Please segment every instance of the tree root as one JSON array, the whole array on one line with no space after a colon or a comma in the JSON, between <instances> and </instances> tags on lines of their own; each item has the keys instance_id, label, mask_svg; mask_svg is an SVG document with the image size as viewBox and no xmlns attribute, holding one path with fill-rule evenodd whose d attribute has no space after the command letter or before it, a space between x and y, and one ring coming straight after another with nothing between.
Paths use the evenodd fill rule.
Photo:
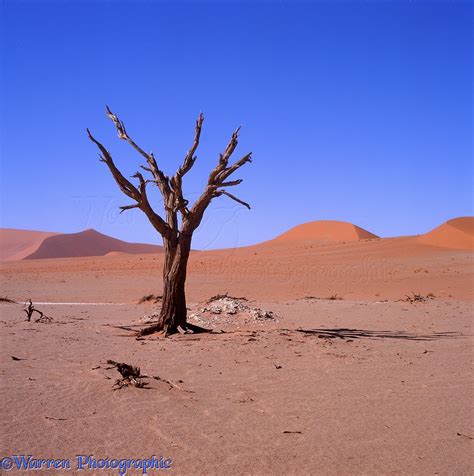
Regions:
<instances>
[{"instance_id":1,"label":"tree root","mask_svg":"<svg viewBox=\"0 0 474 476\"><path fill-rule=\"evenodd\" d=\"M159 332L163 332L165 337L174 334L178 333L183 334L206 333L212 332L212 329L205 328L192 324L188 322L185 326L178 326L174 329L170 328L165 329L162 323L156 323L150 326L144 328L137 332L137 337L141 337L155 333Z\"/></svg>"}]
</instances>

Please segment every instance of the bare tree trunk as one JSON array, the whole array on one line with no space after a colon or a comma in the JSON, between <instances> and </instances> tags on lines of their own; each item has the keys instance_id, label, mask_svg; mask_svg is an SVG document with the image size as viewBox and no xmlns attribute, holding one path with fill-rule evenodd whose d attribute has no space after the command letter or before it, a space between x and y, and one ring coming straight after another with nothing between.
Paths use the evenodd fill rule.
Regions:
<instances>
[{"instance_id":1,"label":"bare tree trunk","mask_svg":"<svg viewBox=\"0 0 474 476\"><path fill-rule=\"evenodd\" d=\"M163 271L163 291L162 306L158 323L143 329L140 334L147 335L158 331L162 331L167 335L175 333L180 330L185 331L189 329L196 329L196 327L187 323L187 313L185 287L187 268L191 245L191 237L181 235L180 240L164 240L164 245L165 261Z\"/></svg>"},{"instance_id":2,"label":"bare tree trunk","mask_svg":"<svg viewBox=\"0 0 474 476\"><path fill-rule=\"evenodd\" d=\"M185 285L187 266L191 244L191 239L182 235L177 245L165 240L165 263L163 271L163 295L162 306L158 325L167 335L176 332L180 326L184 331L187 326L187 314L185 290Z\"/></svg>"}]
</instances>

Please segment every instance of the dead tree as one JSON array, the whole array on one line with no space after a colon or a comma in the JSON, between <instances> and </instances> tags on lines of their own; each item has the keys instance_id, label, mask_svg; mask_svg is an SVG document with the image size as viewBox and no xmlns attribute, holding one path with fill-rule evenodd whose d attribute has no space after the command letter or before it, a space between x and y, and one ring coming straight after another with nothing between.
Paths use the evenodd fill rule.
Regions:
<instances>
[{"instance_id":1,"label":"dead tree","mask_svg":"<svg viewBox=\"0 0 474 476\"><path fill-rule=\"evenodd\" d=\"M187 267L193 233L199 227L205 211L213 199L224 195L250 209L250 205L231 194L225 189L242 183L242 179L229 180L230 176L246 163L252 161L250 152L232 164L228 163L237 146L240 127L235 130L223 153L219 155L218 163L210 174L205 189L191 207L183 195L182 182L184 177L191 169L197 158L195 154L199 144L204 117L201 112L196 122L194 140L182 163L174 175L170 178L160 168L153 152L146 152L129 136L124 123L106 106L107 115L115 125L119 138L126 141L146 160L146 164L139 166L151 176L147 179L138 171L132 176L139 181L137 185L132 184L120 171L115 164L109 151L87 130L89 139L98 147L100 160L107 165L121 191L131 199L133 203L120 207L121 213L128 210L138 208L145 214L152 225L163 238L164 254L162 306L158 323L143 330L141 335L163 330L166 336L176 332L191 330L196 327L187 322L185 287ZM164 205L164 219L152 206L147 195L147 186L150 184L157 186L161 193Z\"/></svg>"},{"instance_id":2,"label":"dead tree","mask_svg":"<svg viewBox=\"0 0 474 476\"><path fill-rule=\"evenodd\" d=\"M41 311L35 308L31 300L32 299L28 299L25 303L24 309L23 309L27 316L27 322L31 322L32 317L35 312L39 315L38 320L37 318L35 322L49 323L53 320L51 317L47 316Z\"/></svg>"}]
</instances>

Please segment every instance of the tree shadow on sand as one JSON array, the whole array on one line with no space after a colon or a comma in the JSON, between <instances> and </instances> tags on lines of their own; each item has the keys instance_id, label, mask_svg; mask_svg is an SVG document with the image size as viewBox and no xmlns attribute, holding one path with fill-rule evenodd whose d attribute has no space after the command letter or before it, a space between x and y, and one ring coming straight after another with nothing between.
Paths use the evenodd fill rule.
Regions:
<instances>
[{"instance_id":1,"label":"tree shadow on sand","mask_svg":"<svg viewBox=\"0 0 474 476\"><path fill-rule=\"evenodd\" d=\"M429 334L419 334L400 331L379 331L359 329L340 328L324 329L302 329L300 328L295 331L308 334L323 338L360 339L364 338L373 339L398 339L418 341L430 341L448 338L458 338L463 336L463 334L458 332L437 332Z\"/></svg>"}]
</instances>

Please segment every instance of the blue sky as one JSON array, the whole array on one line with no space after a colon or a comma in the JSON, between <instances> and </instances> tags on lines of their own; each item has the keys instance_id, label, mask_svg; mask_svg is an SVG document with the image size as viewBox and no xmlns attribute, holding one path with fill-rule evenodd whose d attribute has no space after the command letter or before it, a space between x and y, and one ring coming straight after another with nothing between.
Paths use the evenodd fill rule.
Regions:
<instances>
[{"instance_id":1,"label":"blue sky","mask_svg":"<svg viewBox=\"0 0 474 476\"><path fill-rule=\"evenodd\" d=\"M206 178L236 125L243 124L237 157L253 150L254 162L240 170L244 182L232 192L253 205L251 212L223 196L214 202L194 239L195 248L213 248L250 244L269 239L297 224L318 219L347 220L382 236L422 233L453 217L473 214L472 187L472 3L451 1L271 2L32 1L2 0L1 147L1 227L73 232L91 228L130 241L160 242L153 229L136 209L118 216L117 207L131 202L119 191L84 132L87 126L109 149L124 172L131 176L142 161L126 144L118 139L103 110L106 103L124 120L130 134L147 150L153 150L165 172L172 174L191 144L195 118L203 110L205 121L198 161L186 178L185 189L191 200L201 191Z\"/></svg>"}]
</instances>

